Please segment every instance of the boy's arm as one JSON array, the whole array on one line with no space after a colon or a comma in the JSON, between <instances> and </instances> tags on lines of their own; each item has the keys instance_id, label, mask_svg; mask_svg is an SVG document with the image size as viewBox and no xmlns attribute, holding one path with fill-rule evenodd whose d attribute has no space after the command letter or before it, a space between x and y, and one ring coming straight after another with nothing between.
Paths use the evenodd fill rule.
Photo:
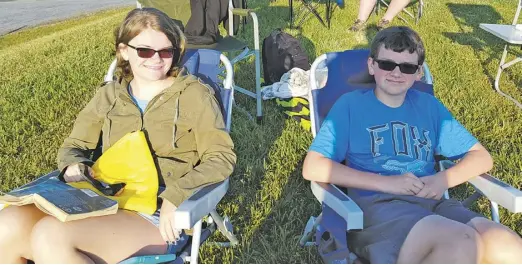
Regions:
<instances>
[{"instance_id":1,"label":"boy's arm","mask_svg":"<svg viewBox=\"0 0 522 265\"><path fill-rule=\"evenodd\" d=\"M356 170L332 160L315 151L309 151L305 159L303 167L303 177L307 180L334 184L344 187L353 188L376 191L394 194L407 195L413 195L417 193L422 189L424 184L417 177L410 173L396 176L382 176L377 174Z\"/></svg>"},{"instance_id":2,"label":"boy's arm","mask_svg":"<svg viewBox=\"0 0 522 265\"><path fill-rule=\"evenodd\" d=\"M437 173L431 176L423 177L422 180L425 184L425 188L415 196L440 199L447 189L454 187L465 182L474 177L487 172L493 167L493 161L491 155L465 127L457 121L444 105L437 100L436 104L439 112L440 122L440 130L438 138L438 144L435 152L451 159L456 159L461 158L459 163L449 169Z\"/></svg>"},{"instance_id":3,"label":"boy's arm","mask_svg":"<svg viewBox=\"0 0 522 265\"><path fill-rule=\"evenodd\" d=\"M448 188L454 187L467 181L472 178L487 172L492 169L493 165L493 160L489 152L479 143L474 144L462 159L452 167L443 171L439 172L440 177L444 179L447 184Z\"/></svg>"}]
</instances>

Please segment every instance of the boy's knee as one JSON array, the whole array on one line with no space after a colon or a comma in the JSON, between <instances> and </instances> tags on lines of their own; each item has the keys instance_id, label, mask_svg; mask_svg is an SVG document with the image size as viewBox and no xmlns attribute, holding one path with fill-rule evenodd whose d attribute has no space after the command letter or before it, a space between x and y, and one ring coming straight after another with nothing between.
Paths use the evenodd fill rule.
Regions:
<instances>
[{"instance_id":1,"label":"boy's knee","mask_svg":"<svg viewBox=\"0 0 522 265\"><path fill-rule=\"evenodd\" d=\"M518 263L522 262L522 240L517 234L506 227L500 224L495 223L491 221L484 221L484 222L474 227L479 234L484 244L484 258L486 262L495 263Z\"/></svg>"},{"instance_id":2,"label":"boy's knee","mask_svg":"<svg viewBox=\"0 0 522 265\"><path fill-rule=\"evenodd\" d=\"M458 227L446 240L437 243L440 245L436 246L450 251L457 254L455 258L455 262L460 263L477 263L482 260L483 250L483 242L481 236L473 228L463 225Z\"/></svg>"}]
</instances>

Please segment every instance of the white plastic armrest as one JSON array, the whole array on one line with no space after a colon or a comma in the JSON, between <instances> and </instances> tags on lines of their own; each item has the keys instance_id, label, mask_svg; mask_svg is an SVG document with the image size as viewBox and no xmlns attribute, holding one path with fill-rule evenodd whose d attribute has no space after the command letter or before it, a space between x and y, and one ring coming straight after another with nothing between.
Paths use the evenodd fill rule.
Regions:
<instances>
[{"instance_id":1,"label":"white plastic armrest","mask_svg":"<svg viewBox=\"0 0 522 265\"><path fill-rule=\"evenodd\" d=\"M229 187L229 178L221 182L210 185L199 190L192 195L179 206L174 213L175 227L173 228L182 229L191 229L194 225L197 222L207 215L218 206L217 205L226 193Z\"/></svg>"},{"instance_id":2,"label":"white plastic armrest","mask_svg":"<svg viewBox=\"0 0 522 265\"><path fill-rule=\"evenodd\" d=\"M346 230L363 229L363 212L355 202L347 195L332 184L311 181L311 188L314 195L320 203L324 203L332 209L343 218L344 218L347 224Z\"/></svg>"},{"instance_id":3,"label":"white plastic armrest","mask_svg":"<svg viewBox=\"0 0 522 265\"><path fill-rule=\"evenodd\" d=\"M513 213L518 213L522 212L522 191L521 191L502 181L488 174L483 174L473 178L467 181L475 187L475 189L485 196L490 200L497 203L507 209ZM451 161L445 160L440 162L441 170L444 170L456 164Z\"/></svg>"}]
</instances>

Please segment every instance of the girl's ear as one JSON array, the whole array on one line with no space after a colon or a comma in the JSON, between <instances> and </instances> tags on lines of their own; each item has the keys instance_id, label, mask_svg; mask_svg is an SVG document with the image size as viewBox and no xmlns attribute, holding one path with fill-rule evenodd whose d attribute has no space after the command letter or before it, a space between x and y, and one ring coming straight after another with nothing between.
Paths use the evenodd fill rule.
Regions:
<instances>
[{"instance_id":1,"label":"girl's ear","mask_svg":"<svg viewBox=\"0 0 522 265\"><path fill-rule=\"evenodd\" d=\"M129 59L128 50L128 46L122 43L121 42L118 46L119 51L122 57L125 61L128 61Z\"/></svg>"}]
</instances>

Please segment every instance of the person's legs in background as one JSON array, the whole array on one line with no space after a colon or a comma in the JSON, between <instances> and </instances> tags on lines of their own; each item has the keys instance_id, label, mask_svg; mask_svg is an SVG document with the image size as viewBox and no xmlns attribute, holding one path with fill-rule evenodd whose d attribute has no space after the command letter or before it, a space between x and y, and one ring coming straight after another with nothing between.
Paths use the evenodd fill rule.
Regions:
<instances>
[{"instance_id":1,"label":"person's legs in background","mask_svg":"<svg viewBox=\"0 0 522 265\"><path fill-rule=\"evenodd\" d=\"M376 4L377 0L360 0L359 7L358 16L354 23L350 28L351 31L357 31L361 30L364 26L366 21L370 15L373 9Z\"/></svg>"},{"instance_id":2,"label":"person's legs in background","mask_svg":"<svg viewBox=\"0 0 522 265\"><path fill-rule=\"evenodd\" d=\"M392 0L386 12L380 21L378 22L377 27L380 30L388 26L395 16L401 12L410 2L410 0Z\"/></svg>"},{"instance_id":3,"label":"person's legs in background","mask_svg":"<svg viewBox=\"0 0 522 265\"><path fill-rule=\"evenodd\" d=\"M358 31L364 28L366 22L370 15L378 0L360 0L359 7L358 16L354 23L350 28L351 31ZM382 18L377 24L378 31L388 26L398 13L399 13L409 4L411 0L392 0L386 12Z\"/></svg>"}]
</instances>

